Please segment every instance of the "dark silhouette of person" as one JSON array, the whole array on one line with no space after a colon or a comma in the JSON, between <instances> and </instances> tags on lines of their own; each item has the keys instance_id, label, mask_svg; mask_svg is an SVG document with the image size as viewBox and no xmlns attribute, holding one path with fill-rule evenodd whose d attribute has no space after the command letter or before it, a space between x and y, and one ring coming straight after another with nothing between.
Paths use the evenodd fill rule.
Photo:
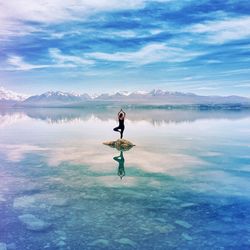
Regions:
<instances>
[{"instance_id":1,"label":"dark silhouette of person","mask_svg":"<svg viewBox=\"0 0 250 250\"><path fill-rule=\"evenodd\" d=\"M123 151L120 151L120 155L112 158L119 163L118 170L118 176L120 176L121 180L125 175L125 168L124 166L125 160L123 156Z\"/></svg>"},{"instance_id":2,"label":"dark silhouette of person","mask_svg":"<svg viewBox=\"0 0 250 250\"><path fill-rule=\"evenodd\" d=\"M120 132L120 139L124 138L123 137L123 133L125 128L124 123L125 118L126 114L122 109L118 112L118 116L119 126L114 128L113 130L117 132Z\"/></svg>"}]
</instances>

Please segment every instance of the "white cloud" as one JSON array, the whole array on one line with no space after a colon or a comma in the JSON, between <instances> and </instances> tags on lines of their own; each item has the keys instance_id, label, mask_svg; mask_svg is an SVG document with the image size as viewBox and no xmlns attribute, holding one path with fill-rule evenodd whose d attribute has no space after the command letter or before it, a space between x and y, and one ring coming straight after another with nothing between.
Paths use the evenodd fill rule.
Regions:
<instances>
[{"instance_id":1,"label":"white cloud","mask_svg":"<svg viewBox=\"0 0 250 250\"><path fill-rule=\"evenodd\" d=\"M250 68L240 68L242 69L237 69L229 70L222 72L221 71L219 75L223 76L227 76L238 75L249 74L250 72Z\"/></svg>"},{"instance_id":2,"label":"white cloud","mask_svg":"<svg viewBox=\"0 0 250 250\"><path fill-rule=\"evenodd\" d=\"M138 34L136 32L129 30L124 30L126 31L122 31L110 32L108 35L108 36L113 35L118 37L127 38L131 38L138 37Z\"/></svg>"},{"instance_id":3,"label":"white cloud","mask_svg":"<svg viewBox=\"0 0 250 250\"><path fill-rule=\"evenodd\" d=\"M8 58L7 62L11 67L4 70L20 70L25 71L34 69L38 69L50 67L50 65L36 65L25 62L22 57L13 55Z\"/></svg>"},{"instance_id":4,"label":"white cloud","mask_svg":"<svg viewBox=\"0 0 250 250\"><path fill-rule=\"evenodd\" d=\"M1 12L0 14L0 41L8 41L10 37L15 36L24 36L33 32L36 32L41 31L41 30L35 27L29 26L31 25L26 25L22 24L18 21L14 20L5 20L1 18Z\"/></svg>"},{"instance_id":5,"label":"white cloud","mask_svg":"<svg viewBox=\"0 0 250 250\"><path fill-rule=\"evenodd\" d=\"M209 64L217 64L222 63L222 61L214 59L209 59L211 60L207 60L206 63Z\"/></svg>"},{"instance_id":6,"label":"white cloud","mask_svg":"<svg viewBox=\"0 0 250 250\"><path fill-rule=\"evenodd\" d=\"M193 25L186 30L192 33L204 34L207 38L205 40L203 36L203 41L210 43L216 44L217 43L222 43L220 44L234 40L242 39L250 37L250 16L242 16L244 17L234 18L230 18L219 20L207 21L203 23Z\"/></svg>"},{"instance_id":7,"label":"white cloud","mask_svg":"<svg viewBox=\"0 0 250 250\"><path fill-rule=\"evenodd\" d=\"M232 86L235 88L250 88L250 81L249 83L245 83L239 84Z\"/></svg>"},{"instance_id":8,"label":"white cloud","mask_svg":"<svg viewBox=\"0 0 250 250\"><path fill-rule=\"evenodd\" d=\"M84 59L80 57L69 55L62 54L60 50L56 48L54 48L49 50L49 53L54 64L33 64L25 62L25 60L20 56L16 55L12 55L8 57L7 62L8 67L3 67L2 70L7 71L27 71L35 69L52 68L70 68L88 65L94 64L93 60Z\"/></svg>"},{"instance_id":9,"label":"white cloud","mask_svg":"<svg viewBox=\"0 0 250 250\"><path fill-rule=\"evenodd\" d=\"M201 87L194 87L191 89L198 90L216 90L221 88L217 86L218 87L214 87L210 86L211 87L207 86L203 86Z\"/></svg>"},{"instance_id":10,"label":"white cloud","mask_svg":"<svg viewBox=\"0 0 250 250\"><path fill-rule=\"evenodd\" d=\"M27 33L25 32L32 32L32 27L25 23L29 21L43 23L45 24L58 23L66 21L81 19L81 20L86 18L90 15L97 12L102 11L109 11L123 9L131 9L140 7L144 5L144 0L122 0L124 1L116 0L63 0L65 1L57 0L50 1L44 0L14 0L8 1L0 0L0 36L2 37L16 35L22 35Z\"/></svg>"},{"instance_id":11,"label":"white cloud","mask_svg":"<svg viewBox=\"0 0 250 250\"><path fill-rule=\"evenodd\" d=\"M10 1L1 1L1 8L5 12L1 14L1 18L14 20L13 19L14 16L16 20L29 21L33 21L45 23L55 23L60 22L65 20L69 20L77 18L82 18L99 11L106 11L124 9L129 9L138 7L143 6L144 2L143 0L125 0L121 1L117 0L64 0L65 1L57 0L50 1L44 0L14 0Z\"/></svg>"},{"instance_id":12,"label":"white cloud","mask_svg":"<svg viewBox=\"0 0 250 250\"><path fill-rule=\"evenodd\" d=\"M98 52L86 54L91 58L102 60L122 62L126 62L134 64L141 65L152 63L161 62L182 62L190 60L202 54L201 53L195 52L186 51L182 48L170 47L162 43L157 43L153 44L147 45L139 50L134 52L127 52L105 53Z\"/></svg>"},{"instance_id":13,"label":"white cloud","mask_svg":"<svg viewBox=\"0 0 250 250\"><path fill-rule=\"evenodd\" d=\"M94 61L92 60L86 59L76 56L62 54L62 52L58 49L56 48L52 48L54 49L50 49L49 52L51 57L55 62L59 64L72 63L76 65L89 65L94 64Z\"/></svg>"}]
</instances>

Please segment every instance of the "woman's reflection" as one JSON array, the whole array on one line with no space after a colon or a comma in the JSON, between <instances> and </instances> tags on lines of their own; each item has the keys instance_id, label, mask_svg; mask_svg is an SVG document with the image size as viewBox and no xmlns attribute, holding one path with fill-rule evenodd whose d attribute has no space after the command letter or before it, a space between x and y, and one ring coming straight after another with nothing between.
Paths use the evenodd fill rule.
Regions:
<instances>
[{"instance_id":1,"label":"woman's reflection","mask_svg":"<svg viewBox=\"0 0 250 250\"><path fill-rule=\"evenodd\" d=\"M114 159L114 160L118 162L119 166L118 167L118 176L120 176L121 180L125 175L125 170L124 166L125 160L123 156L123 151L120 151L120 155L112 158Z\"/></svg>"}]
</instances>

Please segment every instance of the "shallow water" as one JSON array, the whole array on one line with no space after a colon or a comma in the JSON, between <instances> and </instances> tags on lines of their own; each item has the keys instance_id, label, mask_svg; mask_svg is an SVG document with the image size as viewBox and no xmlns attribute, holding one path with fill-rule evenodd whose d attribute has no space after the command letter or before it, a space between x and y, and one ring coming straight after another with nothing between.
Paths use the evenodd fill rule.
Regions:
<instances>
[{"instance_id":1,"label":"shallow water","mask_svg":"<svg viewBox=\"0 0 250 250\"><path fill-rule=\"evenodd\" d=\"M122 156L120 152L103 144L101 142L118 138L118 134L112 131L116 124L116 110L112 108L94 110L84 109L48 109L6 110L0 111L0 241L7 245L7 249L131 249L250 249L250 111L143 110L128 110L124 137L137 145L130 150L123 152L124 162L114 160L114 157Z\"/></svg>"}]
</instances>

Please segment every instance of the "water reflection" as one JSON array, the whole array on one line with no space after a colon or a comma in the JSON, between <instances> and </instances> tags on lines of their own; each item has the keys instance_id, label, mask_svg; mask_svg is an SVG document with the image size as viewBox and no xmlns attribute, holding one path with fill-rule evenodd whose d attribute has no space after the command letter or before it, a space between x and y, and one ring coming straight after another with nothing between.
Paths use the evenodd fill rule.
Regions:
<instances>
[{"instance_id":1,"label":"water reflection","mask_svg":"<svg viewBox=\"0 0 250 250\"><path fill-rule=\"evenodd\" d=\"M116 120L117 108L109 107L104 107L102 108L93 108L89 109L85 108L80 109L66 108L40 108L18 109L0 109L0 125L2 124L13 123L25 119L32 119L45 121L51 124L57 124L73 122L85 121L89 120L93 117L102 121ZM191 122L203 119L224 119L235 120L250 117L250 110L183 110L151 109L127 109L128 114L127 119L132 122L145 121L155 126L159 126L168 123L172 123Z\"/></svg>"},{"instance_id":2,"label":"water reflection","mask_svg":"<svg viewBox=\"0 0 250 250\"><path fill-rule=\"evenodd\" d=\"M113 158L117 163L118 161L118 170L117 175L122 179L125 175L125 165L124 167L125 160L123 155L123 151L120 151L120 155L118 156L113 157Z\"/></svg>"},{"instance_id":3,"label":"water reflection","mask_svg":"<svg viewBox=\"0 0 250 250\"><path fill-rule=\"evenodd\" d=\"M9 249L108 249L112 250L123 249L249 249L250 200L249 169L250 164L249 125L250 119L241 119L249 116L248 112L182 111L170 111L130 110L128 114L130 119L128 136L137 146L128 152L118 151L114 154L114 149L104 146L101 142L116 139L112 128L116 112L99 109L94 110L56 109L31 109L27 111L21 110L0 112L0 124L4 124L4 128L0 127L0 212L2 216L0 222L0 241L7 245ZM152 121L170 123L166 126L154 127ZM63 123L58 126L53 123ZM183 121L196 121L191 123Z\"/></svg>"}]
</instances>

